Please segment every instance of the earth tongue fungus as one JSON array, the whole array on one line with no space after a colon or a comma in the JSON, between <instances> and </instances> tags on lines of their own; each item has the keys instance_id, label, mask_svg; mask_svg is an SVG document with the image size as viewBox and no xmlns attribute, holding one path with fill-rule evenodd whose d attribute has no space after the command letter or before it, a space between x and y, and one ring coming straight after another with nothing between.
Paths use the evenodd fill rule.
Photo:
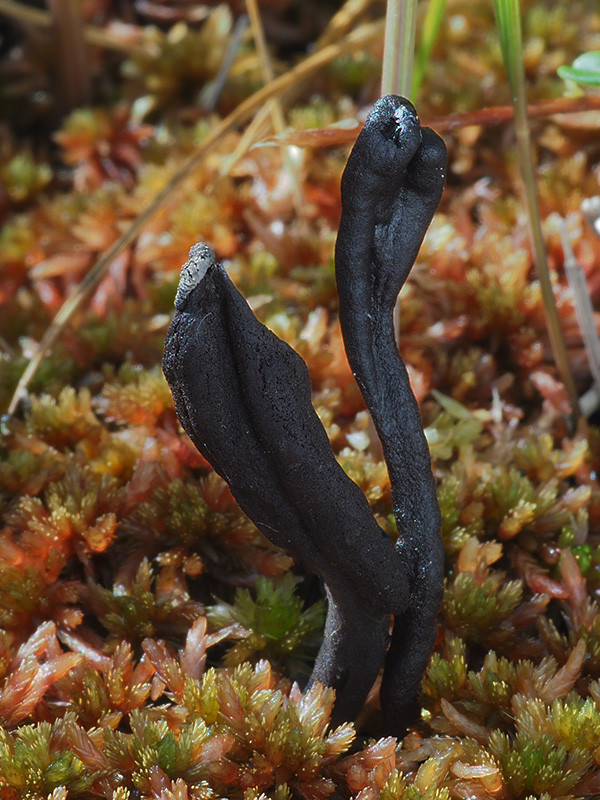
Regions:
<instances>
[{"instance_id":1,"label":"earth tongue fungus","mask_svg":"<svg viewBox=\"0 0 600 800\"><path fill-rule=\"evenodd\" d=\"M400 97L388 96L376 102L352 151L342 179L342 215L336 247L336 268L340 318L347 356L381 440L389 471L399 536L395 545L375 521L364 494L338 465L324 429L312 405L309 372L300 356L258 321L206 244L195 244L183 269L175 302L177 311L166 340L163 368L173 394L179 420L201 453L227 482L239 504L267 538L325 581L329 604L324 638L311 678L337 690L333 724L356 717L383 664L381 700L384 728L397 735L415 717L420 684L435 639L437 614L442 598L443 558L439 514L429 456L418 407L394 339L393 312L398 293L407 278L444 188L446 148L435 132L421 127L413 105Z\"/></svg>"}]
</instances>

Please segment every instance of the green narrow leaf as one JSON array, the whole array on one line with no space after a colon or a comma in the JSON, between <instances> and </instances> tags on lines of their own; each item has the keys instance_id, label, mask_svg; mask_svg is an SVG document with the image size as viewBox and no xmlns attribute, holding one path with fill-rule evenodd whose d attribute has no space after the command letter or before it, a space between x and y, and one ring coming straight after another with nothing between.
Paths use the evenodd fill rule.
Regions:
<instances>
[{"instance_id":1,"label":"green narrow leaf","mask_svg":"<svg viewBox=\"0 0 600 800\"><path fill-rule=\"evenodd\" d=\"M390 94L397 94L408 98L411 86L415 44L417 11L418 0L388 0L387 5L385 28L381 92L383 96Z\"/></svg>"}]
</instances>

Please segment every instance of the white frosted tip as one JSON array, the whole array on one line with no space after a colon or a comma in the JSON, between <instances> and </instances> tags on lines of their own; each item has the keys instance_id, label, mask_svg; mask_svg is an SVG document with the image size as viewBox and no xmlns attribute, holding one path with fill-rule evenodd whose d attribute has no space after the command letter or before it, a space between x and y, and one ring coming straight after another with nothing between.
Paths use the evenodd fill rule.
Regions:
<instances>
[{"instance_id":1,"label":"white frosted tip","mask_svg":"<svg viewBox=\"0 0 600 800\"><path fill-rule=\"evenodd\" d=\"M215 254L211 247L204 243L197 243L191 247L188 260L181 269L181 273L174 304L176 309L181 310L190 293L201 281L210 267L214 265L215 261Z\"/></svg>"}]
</instances>

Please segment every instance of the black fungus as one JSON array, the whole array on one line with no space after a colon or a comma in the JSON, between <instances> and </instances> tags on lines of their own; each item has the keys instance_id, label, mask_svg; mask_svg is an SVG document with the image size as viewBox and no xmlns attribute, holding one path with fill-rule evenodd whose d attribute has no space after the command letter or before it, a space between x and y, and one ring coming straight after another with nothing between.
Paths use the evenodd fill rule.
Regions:
<instances>
[{"instance_id":1,"label":"black fungus","mask_svg":"<svg viewBox=\"0 0 600 800\"><path fill-rule=\"evenodd\" d=\"M444 144L433 132L421 128L413 106L398 97L387 97L376 103L353 150L342 180L343 214L335 253L341 320L348 357L381 438L390 473L400 536L395 546L373 518L366 498L340 467L312 404L308 370L299 355L258 321L206 244L194 245L183 271L176 299L177 311L166 340L163 368L173 394L180 421L198 449L228 483L236 500L265 536L325 581L329 602L325 636L311 678L337 689L334 723L356 716L385 659L381 699L386 729L398 733L414 715L419 686L433 643L442 587L443 551L439 534L440 521L428 451L414 397L394 340L392 315L396 297L412 265L443 189L445 158ZM396 620L390 642L391 614Z\"/></svg>"},{"instance_id":2,"label":"black fungus","mask_svg":"<svg viewBox=\"0 0 600 800\"><path fill-rule=\"evenodd\" d=\"M407 608L395 618L391 645L386 660L381 691L382 710L386 729L396 731L414 717L420 684L436 636L436 619L443 593L444 550L440 535L441 523L429 453L418 409L394 336L393 314L397 296L412 267L425 234L441 198L445 180L446 150L442 139L430 129L421 128L414 107L401 97L389 96L377 101L350 155L342 180L342 213L335 254L340 319L347 356L379 435L390 477L395 516L399 532L397 547L409 580L410 598Z\"/></svg>"}]
</instances>

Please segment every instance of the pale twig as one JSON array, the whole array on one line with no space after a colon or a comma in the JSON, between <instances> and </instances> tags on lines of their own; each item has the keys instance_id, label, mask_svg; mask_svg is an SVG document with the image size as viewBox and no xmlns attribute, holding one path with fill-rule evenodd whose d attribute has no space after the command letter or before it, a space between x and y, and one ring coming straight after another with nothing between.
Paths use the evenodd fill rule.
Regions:
<instances>
[{"instance_id":1,"label":"pale twig","mask_svg":"<svg viewBox=\"0 0 600 800\"><path fill-rule=\"evenodd\" d=\"M468 112L458 112L442 116L427 119L426 124L438 131L449 131L459 128L475 125L487 126L501 123L514 119L516 110L512 106L496 106ZM531 103L527 108L527 113L530 118L551 117L556 115L569 114L600 109L600 97L589 95L576 98L563 97Z\"/></svg>"},{"instance_id":2,"label":"pale twig","mask_svg":"<svg viewBox=\"0 0 600 800\"><path fill-rule=\"evenodd\" d=\"M266 84L274 80L274 73L270 57L268 50L259 9L256 0L245 0L247 12L249 17L252 34L260 62L263 79ZM274 98L268 102L271 107L279 107L279 115L282 111ZM283 118L281 115L280 119L283 128Z\"/></svg>"},{"instance_id":3,"label":"pale twig","mask_svg":"<svg viewBox=\"0 0 600 800\"><path fill-rule=\"evenodd\" d=\"M136 218L131 225L101 256L79 286L64 302L43 337L36 353L30 361L19 381L9 406L8 413L13 415L22 398L26 395L28 386L48 351L56 341L73 313L80 308L102 278L112 263L136 238L153 217L164 207L180 184L200 165L208 153L217 146L225 135L247 121L253 113L273 97L292 88L341 55L361 49L376 41L381 35L383 25L379 21L364 26L349 35L343 43L329 45L306 58L292 69L255 93L238 106L209 133L201 145L180 167L144 210Z\"/></svg>"},{"instance_id":4,"label":"pale twig","mask_svg":"<svg viewBox=\"0 0 600 800\"><path fill-rule=\"evenodd\" d=\"M257 0L246 0L246 5L253 37L261 65L263 79L267 85L274 80L274 73L265 37ZM286 170L291 179L291 187L293 200L296 213L299 218L303 213L303 205L302 194L298 177L298 171L290 156L290 151L285 145L281 145L282 160ZM268 102L268 106L275 134L281 134L285 129L285 121L280 102L276 96Z\"/></svg>"},{"instance_id":5,"label":"pale twig","mask_svg":"<svg viewBox=\"0 0 600 800\"><path fill-rule=\"evenodd\" d=\"M227 49L216 76L206 87L202 92L200 104L205 111L212 111L214 110L223 89L248 25L248 16L244 14L238 18L236 22L228 43Z\"/></svg>"}]
</instances>

